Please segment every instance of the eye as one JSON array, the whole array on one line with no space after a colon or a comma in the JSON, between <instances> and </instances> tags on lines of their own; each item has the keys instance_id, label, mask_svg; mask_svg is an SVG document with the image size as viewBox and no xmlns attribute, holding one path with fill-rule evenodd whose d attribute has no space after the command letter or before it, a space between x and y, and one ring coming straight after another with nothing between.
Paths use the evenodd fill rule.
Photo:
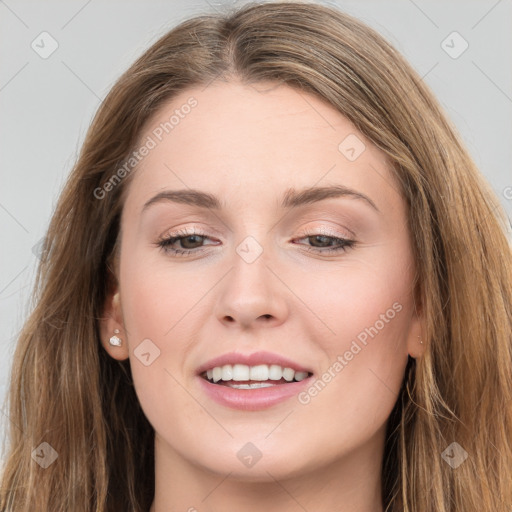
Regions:
<instances>
[{"instance_id":1,"label":"eye","mask_svg":"<svg viewBox=\"0 0 512 512\"><path fill-rule=\"evenodd\" d=\"M210 239L208 236L201 232L182 230L173 233L157 241L156 245L161 248L164 252L177 256L184 256L203 252L204 242ZM355 245L356 241L338 237L330 236L318 233L304 233L302 237L295 240L306 240L312 245L303 247L307 251L319 254L344 252ZM207 245L218 245L216 243Z\"/></svg>"},{"instance_id":2,"label":"eye","mask_svg":"<svg viewBox=\"0 0 512 512\"><path fill-rule=\"evenodd\" d=\"M156 243L164 252L176 255L185 255L202 252L201 248L205 240L209 238L208 236L200 232L181 230L171 234L161 239Z\"/></svg>"},{"instance_id":3,"label":"eye","mask_svg":"<svg viewBox=\"0 0 512 512\"><path fill-rule=\"evenodd\" d=\"M345 251L355 245L356 241L338 237L328 236L323 234L307 233L301 238L295 240L307 240L312 245L304 248L309 252L322 253L335 253Z\"/></svg>"}]
</instances>

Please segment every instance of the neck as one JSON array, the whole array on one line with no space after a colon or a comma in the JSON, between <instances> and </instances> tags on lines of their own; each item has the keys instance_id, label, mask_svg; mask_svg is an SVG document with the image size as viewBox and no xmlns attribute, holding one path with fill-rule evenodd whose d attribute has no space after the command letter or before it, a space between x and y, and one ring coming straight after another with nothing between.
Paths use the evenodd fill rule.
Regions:
<instances>
[{"instance_id":1,"label":"neck","mask_svg":"<svg viewBox=\"0 0 512 512\"><path fill-rule=\"evenodd\" d=\"M265 481L254 482L234 478L231 474L223 475L209 471L182 458L160 439L155 435L155 497L150 512L169 512L177 510L189 512L213 512L219 510L226 512L262 512L297 512L305 510L335 510L339 512L383 512L381 489L381 467L383 452L383 444L381 436L373 442L331 463L291 477L274 478L271 471L267 471Z\"/></svg>"}]
</instances>

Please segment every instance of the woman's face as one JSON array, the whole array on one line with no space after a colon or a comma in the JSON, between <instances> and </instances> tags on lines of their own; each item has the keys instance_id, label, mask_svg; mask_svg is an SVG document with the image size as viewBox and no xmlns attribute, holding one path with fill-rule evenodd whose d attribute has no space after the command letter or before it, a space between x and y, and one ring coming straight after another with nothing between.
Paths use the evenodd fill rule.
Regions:
<instances>
[{"instance_id":1,"label":"woman's face","mask_svg":"<svg viewBox=\"0 0 512 512\"><path fill-rule=\"evenodd\" d=\"M419 356L420 320L414 312L412 290L414 268L404 202L384 156L346 118L318 98L283 85L263 83L252 86L216 82L207 87L188 89L161 108L142 134L138 159L123 209L118 302L114 301L105 331L120 327L123 347L106 347L114 358L129 357L138 399L156 434L157 456L171 463L180 461L203 469L255 481L303 474L365 454L381 456L386 422L397 398L409 354Z\"/></svg>"}]
</instances>

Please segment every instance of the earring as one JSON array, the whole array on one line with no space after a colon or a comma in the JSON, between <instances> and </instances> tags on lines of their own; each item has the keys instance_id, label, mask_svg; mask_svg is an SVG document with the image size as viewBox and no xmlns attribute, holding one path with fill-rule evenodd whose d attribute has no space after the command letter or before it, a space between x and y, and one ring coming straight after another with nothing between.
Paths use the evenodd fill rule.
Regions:
<instances>
[{"instance_id":1,"label":"earring","mask_svg":"<svg viewBox=\"0 0 512 512\"><path fill-rule=\"evenodd\" d=\"M117 335L120 331L117 329L114 330L114 335L110 338L109 343L113 346L121 346L122 342L122 341Z\"/></svg>"},{"instance_id":2,"label":"earring","mask_svg":"<svg viewBox=\"0 0 512 512\"><path fill-rule=\"evenodd\" d=\"M418 336L419 341L420 339L420 344L423 344L423 341L422 341L420 336Z\"/></svg>"}]
</instances>

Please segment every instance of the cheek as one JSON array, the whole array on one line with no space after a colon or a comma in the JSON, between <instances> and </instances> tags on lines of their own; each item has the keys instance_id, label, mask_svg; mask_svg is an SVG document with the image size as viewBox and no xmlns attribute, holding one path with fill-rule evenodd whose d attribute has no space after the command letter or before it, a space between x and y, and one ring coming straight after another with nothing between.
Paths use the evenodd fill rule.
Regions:
<instances>
[{"instance_id":1,"label":"cheek","mask_svg":"<svg viewBox=\"0 0 512 512\"><path fill-rule=\"evenodd\" d=\"M194 343L195 333L191 331L191 320L201 293L197 284L191 286L189 277L176 273L176 277L157 270L152 262L139 258L134 258L126 262L121 269L122 295L122 307L130 354L129 360L136 394L146 417L158 432L168 433L169 425L184 424L207 420L204 413L190 397L189 393L184 389L183 364L189 349Z\"/></svg>"},{"instance_id":2,"label":"cheek","mask_svg":"<svg viewBox=\"0 0 512 512\"><path fill-rule=\"evenodd\" d=\"M398 342L402 342L409 322L411 297L410 280L411 276L406 266L387 261L386 254L382 251L366 261L347 258L342 264L319 267L294 279L294 292L308 305L310 318L316 317L315 329L325 335L317 339L327 353L334 355L349 349L352 340L358 340L363 345L373 339L381 341L376 345L384 348L389 352L390 348L396 349ZM294 276L290 274L287 279L292 280Z\"/></svg>"},{"instance_id":3,"label":"cheek","mask_svg":"<svg viewBox=\"0 0 512 512\"><path fill-rule=\"evenodd\" d=\"M363 418L360 428L365 429L364 419L370 416L384 422L395 402L402 383L404 370L408 359L406 342L411 318L411 299L408 272L404 266L387 264L385 258L381 258L379 264L369 265L347 265L329 273L329 278L322 281L311 277L304 277L300 284L299 294L308 292L308 305L318 318L316 332L324 334L315 338L325 355L318 370L318 379L314 388L306 391L301 403L316 402L315 408L319 411L324 410L336 415L336 410L344 417L348 411L359 411L354 417Z\"/></svg>"},{"instance_id":4,"label":"cheek","mask_svg":"<svg viewBox=\"0 0 512 512\"><path fill-rule=\"evenodd\" d=\"M408 358L405 343L408 322L406 308L393 299L394 295L387 293L359 302L361 308L350 316L345 316L342 308L339 316L330 318L337 335L321 341L326 356L315 381L298 396L299 409L296 420L306 425L315 417L315 424L322 425L322 445L316 447L318 458L329 457L329 450L338 455L365 443L383 429L398 398ZM283 435L293 435L293 427Z\"/></svg>"},{"instance_id":5,"label":"cheek","mask_svg":"<svg viewBox=\"0 0 512 512\"><path fill-rule=\"evenodd\" d=\"M177 339L174 332L182 327L180 319L184 318L199 299L204 286L197 278L197 272L177 271L171 271L165 264L165 260L161 258L157 261L152 253L140 254L133 253L126 256L121 265L122 303L125 326L131 338L135 341L142 337L147 337L162 340L172 338Z\"/></svg>"}]
</instances>

